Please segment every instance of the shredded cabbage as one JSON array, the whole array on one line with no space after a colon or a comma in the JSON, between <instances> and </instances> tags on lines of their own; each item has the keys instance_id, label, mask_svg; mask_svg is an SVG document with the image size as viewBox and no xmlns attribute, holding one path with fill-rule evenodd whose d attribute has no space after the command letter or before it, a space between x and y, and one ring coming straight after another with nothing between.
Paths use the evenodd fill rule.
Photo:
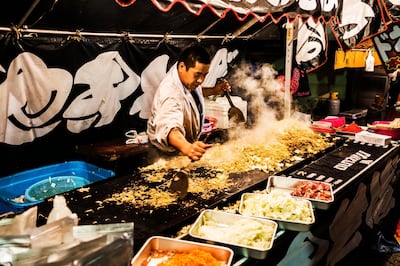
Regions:
<instances>
[{"instance_id":1,"label":"shredded cabbage","mask_svg":"<svg viewBox=\"0 0 400 266\"><path fill-rule=\"evenodd\" d=\"M198 233L200 237L204 237L211 240L232 244L244 246L248 246L260 249L269 249L275 233L276 228L276 224L274 223L269 224L251 219L238 219L228 225L219 222L212 219L205 219L199 228Z\"/></svg>"},{"instance_id":2,"label":"shredded cabbage","mask_svg":"<svg viewBox=\"0 0 400 266\"><path fill-rule=\"evenodd\" d=\"M248 215L279 220L306 222L308 223L313 222L313 210L308 200L291 197L290 195L274 192L266 194L248 194L243 200L241 214Z\"/></svg>"}]
</instances>

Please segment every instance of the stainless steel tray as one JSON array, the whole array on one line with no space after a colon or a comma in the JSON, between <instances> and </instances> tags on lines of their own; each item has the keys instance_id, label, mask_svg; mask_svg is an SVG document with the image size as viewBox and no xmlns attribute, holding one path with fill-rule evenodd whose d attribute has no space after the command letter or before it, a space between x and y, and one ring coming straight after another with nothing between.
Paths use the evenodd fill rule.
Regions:
<instances>
[{"instance_id":1,"label":"stainless steel tray","mask_svg":"<svg viewBox=\"0 0 400 266\"><path fill-rule=\"evenodd\" d=\"M269 251L272 247L277 231L278 225L275 221L226 212L213 210L204 210L190 228L189 233L192 237L204 240L208 243L221 244L230 248L237 254L257 259L265 259Z\"/></svg>"},{"instance_id":2,"label":"stainless steel tray","mask_svg":"<svg viewBox=\"0 0 400 266\"><path fill-rule=\"evenodd\" d=\"M312 204L316 209L327 210L334 201L334 195L331 183L312 180L296 178L287 177L283 176L270 176L268 179L266 188L267 192L276 191L281 191L282 193L286 193L290 195L298 186L304 182L310 182L316 184L320 184L329 189L328 193L332 198L328 200L323 200L317 199L313 196L294 196L297 197L301 197L310 200Z\"/></svg>"},{"instance_id":3,"label":"stainless steel tray","mask_svg":"<svg viewBox=\"0 0 400 266\"><path fill-rule=\"evenodd\" d=\"M152 262L150 256L152 251L159 250L163 251L180 252L188 252L195 249L199 249L208 252L214 256L217 260L221 261L223 266L230 266L232 262L233 256L234 254L232 249L225 247L214 245L185 240L178 239L165 237L161 236L154 236L149 238L133 258L131 262L131 266L139 266L143 265L142 263L146 261L150 258L150 263L147 265L158 265Z\"/></svg>"},{"instance_id":4,"label":"stainless steel tray","mask_svg":"<svg viewBox=\"0 0 400 266\"><path fill-rule=\"evenodd\" d=\"M314 210L311 201L305 199L293 197L280 193L275 192L271 193L264 192L264 193L242 193L239 209L239 214L262 218L272 219L278 223L279 228L287 230L298 231L308 231L315 222Z\"/></svg>"}]
</instances>

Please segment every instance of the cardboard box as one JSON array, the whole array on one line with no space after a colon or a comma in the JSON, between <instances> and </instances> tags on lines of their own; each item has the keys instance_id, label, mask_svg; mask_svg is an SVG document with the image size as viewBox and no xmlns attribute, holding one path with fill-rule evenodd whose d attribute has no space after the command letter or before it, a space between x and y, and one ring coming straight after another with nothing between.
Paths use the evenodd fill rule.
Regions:
<instances>
[{"instance_id":1,"label":"cardboard box","mask_svg":"<svg viewBox=\"0 0 400 266\"><path fill-rule=\"evenodd\" d=\"M215 122L215 127L225 129L230 127L228 113L229 108L230 110L230 105L226 97L221 96L214 98L205 98L205 115L213 117L217 119L216 124ZM243 100L238 96L231 96L232 101L235 106L241 110L244 116L245 120L247 120L247 102Z\"/></svg>"}]
</instances>

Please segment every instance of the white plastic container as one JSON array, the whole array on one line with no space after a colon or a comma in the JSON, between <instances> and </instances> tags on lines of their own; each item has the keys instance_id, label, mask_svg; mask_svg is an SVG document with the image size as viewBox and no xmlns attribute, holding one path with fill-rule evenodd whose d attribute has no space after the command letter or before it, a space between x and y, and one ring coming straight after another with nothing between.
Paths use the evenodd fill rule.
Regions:
<instances>
[{"instance_id":1,"label":"white plastic container","mask_svg":"<svg viewBox=\"0 0 400 266\"><path fill-rule=\"evenodd\" d=\"M360 132L355 134L355 141L358 142L371 144L380 146L384 146L389 145L392 139L391 136L383 135L366 131L362 131Z\"/></svg>"},{"instance_id":2,"label":"white plastic container","mask_svg":"<svg viewBox=\"0 0 400 266\"><path fill-rule=\"evenodd\" d=\"M230 127L228 115L228 111L230 107L230 105L226 97L221 96L214 98L205 98L205 115L213 117L217 119L215 126L216 128L220 128L225 129ZM247 120L247 102L243 100L238 96L231 96L232 101L235 106L241 110L244 116L245 120Z\"/></svg>"}]
</instances>

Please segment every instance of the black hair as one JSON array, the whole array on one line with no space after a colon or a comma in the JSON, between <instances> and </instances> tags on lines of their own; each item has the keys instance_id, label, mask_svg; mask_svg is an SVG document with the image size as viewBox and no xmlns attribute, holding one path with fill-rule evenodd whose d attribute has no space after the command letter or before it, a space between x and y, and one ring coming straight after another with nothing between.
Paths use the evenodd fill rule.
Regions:
<instances>
[{"instance_id":1,"label":"black hair","mask_svg":"<svg viewBox=\"0 0 400 266\"><path fill-rule=\"evenodd\" d=\"M178 59L178 63L182 61L185 65L187 70L192 67L194 67L196 62L198 62L204 64L210 64L211 60L210 56L208 52L204 47L196 45L195 45L185 48Z\"/></svg>"}]
</instances>

